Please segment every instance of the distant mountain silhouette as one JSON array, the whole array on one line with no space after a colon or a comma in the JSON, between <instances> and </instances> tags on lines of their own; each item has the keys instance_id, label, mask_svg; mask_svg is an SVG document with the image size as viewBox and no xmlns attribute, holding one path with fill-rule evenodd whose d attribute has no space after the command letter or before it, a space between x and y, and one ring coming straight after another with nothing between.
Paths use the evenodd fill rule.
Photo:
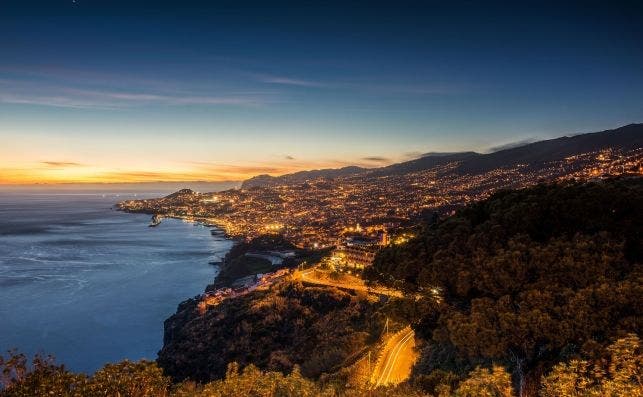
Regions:
<instances>
[{"instance_id":1,"label":"distant mountain silhouette","mask_svg":"<svg viewBox=\"0 0 643 397\"><path fill-rule=\"evenodd\" d=\"M326 169L303 171L298 172L275 177L265 174L259 175L251 178L243 182L242 187L244 189L261 186L261 187L292 183L298 183L313 179L322 178L334 178L359 174L370 169L354 166L349 166L337 169Z\"/></svg>"},{"instance_id":2,"label":"distant mountain silhouette","mask_svg":"<svg viewBox=\"0 0 643 397\"><path fill-rule=\"evenodd\" d=\"M195 193L193 190L189 189L182 189L180 190L164 197L167 199L184 198L184 197L194 195Z\"/></svg>"},{"instance_id":3,"label":"distant mountain silhouette","mask_svg":"<svg viewBox=\"0 0 643 397\"><path fill-rule=\"evenodd\" d=\"M416 159L379 168L371 171L370 175L375 176L381 176L403 174L420 171L444 164L452 162L464 161L478 158L484 155L474 152L459 152L455 153L430 153Z\"/></svg>"},{"instance_id":4,"label":"distant mountain silhouette","mask_svg":"<svg viewBox=\"0 0 643 397\"><path fill-rule=\"evenodd\" d=\"M427 153L416 159L378 168L365 168L353 166L336 169L328 169L305 171L275 177L268 175L259 175L243 182L242 188L248 188L260 186L271 186L292 183L299 183L318 178L333 178L365 174L374 177L405 174L429 169L444 164L455 162L460 163L455 172L462 174L477 174L486 172L497 168L513 166L517 164L526 164L538 168L549 162L563 159L570 156L610 148L629 150L643 147L643 124L631 124L619 128L597 132L557 138L530 143L485 154L474 152L436 153Z\"/></svg>"},{"instance_id":5,"label":"distant mountain silhouette","mask_svg":"<svg viewBox=\"0 0 643 397\"><path fill-rule=\"evenodd\" d=\"M538 166L548 162L562 159L569 156L599 150L610 147L627 150L643 147L643 124L631 124L616 129L578 135L569 137L567 136L549 140L540 141L513 148L502 150L479 156L474 159L468 159L463 162L458 169L460 173L477 174L501 167L510 166L517 164L529 164L533 166Z\"/></svg>"}]
</instances>

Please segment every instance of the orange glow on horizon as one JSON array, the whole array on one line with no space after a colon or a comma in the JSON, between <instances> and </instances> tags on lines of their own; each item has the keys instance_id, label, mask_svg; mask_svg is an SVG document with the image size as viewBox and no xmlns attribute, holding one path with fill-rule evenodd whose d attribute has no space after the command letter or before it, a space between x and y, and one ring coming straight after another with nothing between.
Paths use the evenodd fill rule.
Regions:
<instances>
[{"instance_id":1,"label":"orange glow on horizon","mask_svg":"<svg viewBox=\"0 0 643 397\"><path fill-rule=\"evenodd\" d=\"M203 163L197 163L177 167L139 168L111 168L64 161L50 161L46 162L27 163L5 167L0 166L0 184L11 185L43 184L122 183L169 182L186 182L190 181L213 182L225 182L242 181L258 175L265 174L276 176L304 170L324 168L335 168L347 165L339 162L320 163L314 162L306 163L300 162L294 163L290 162L271 165L258 164L250 165L222 165Z\"/></svg>"},{"instance_id":2,"label":"orange glow on horizon","mask_svg":"<svg viewBox=\"0 0 643 397\"><path fill-rule=\"evenodd\" d=\"M215 182L238 181L247 179L257 174L253 173L225 170L219 172L207 173L196 171L191 172L187 170L112 170L96 167L82 167L47 169L0 169L0 184L46 184L69 183L130 183L153 182L175 182L192 181ZM282 173L289 173L290 169L284 169Z\"/></svg>"}]
</instances>

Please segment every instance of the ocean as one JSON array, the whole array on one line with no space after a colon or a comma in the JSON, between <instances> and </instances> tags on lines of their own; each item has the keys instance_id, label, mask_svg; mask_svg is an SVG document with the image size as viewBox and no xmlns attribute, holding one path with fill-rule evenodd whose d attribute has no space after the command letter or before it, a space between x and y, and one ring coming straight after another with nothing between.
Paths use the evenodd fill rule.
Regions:
<instances>
[{"instance_id":1,"label":"ocean","mask_svg":"<svg viewBox=\"0 0 643 397\"><path fill-rule=\"evenodd\" d=\"M157 351L162 347L163 321L173 313L180 302L201 293L216 275L217 268L207 263L223 257L232 245L231 241L211 235L208 227L167 218L158 227L148 227L150 216L141 214L129 214L114 210L113 205L121 200L134 198L134 194L96 193L0 193L0 349L2 353L14 348L29 355L39 352L54 355L57 361L76 371L91 373L105 364L122 360L155 359ZM159 193L137 193L136 198L157 197Z\"/></svg>"}]
</instances>

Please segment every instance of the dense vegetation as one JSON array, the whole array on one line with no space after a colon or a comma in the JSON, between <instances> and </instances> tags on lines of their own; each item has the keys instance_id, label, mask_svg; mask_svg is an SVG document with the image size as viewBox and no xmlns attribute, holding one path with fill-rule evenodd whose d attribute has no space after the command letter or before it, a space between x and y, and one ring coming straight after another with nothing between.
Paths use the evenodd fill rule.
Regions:
<instances>
[{"instance_id":1,"label":"dense vegetation","mask_svg":"<svg viewBox=\"0 0 643 397\"><path fill-rule=\"evenodd\" d=\"M170 380L154 362L144 361L134 363L126 361L116 364L108 364L91 376L69 372L63 366L57 365L50 359L36 357L30 367L23 355L11 354L5 358L0 355L0 397L58 396L91 397L107 396L148 397L231 397L245 396L268 397L289 397L336 396L355 397L367 395L371 397L411 397L430 396L416 387L406 384L395 387L370 390L366 387L347 388L342 384L315 381L302 376L297 366L288 374L276 371L263 371L251 364L240 371L239 364L231 363L228 367L224 378L203 384L188 381L172 384ZM639 397L643 395L641 384L641 367L643 363L639 339L633 335L629 335L608 347L609 355L606 360L594 363L582 360L576 360L556 365L540 386L540 397L573 396L626 396ZM513 397L510 375L501 366L494 366L490 369L477 367L453 389L448 384L441 384L434 396L443 397Z\"/></svg>"},{"instance_id":2,"label":"dense vegetation","mask_svg":"<svg viewBox=\"0 0 643 397\"><path fill-rule=\"evenodd\" d=\"M441 383L455 384L477 365L501 364L510 370L515 387L524 395L535 395L540 378L558 362L583 357L595 360L609 356L607 346L616 339L641 329L643 299L641 221L643 217L643 180L637 178L583 184L543 185L523 190L499 192L487 200L467 207L451 218L427 228L415 239L404 245L384 249L367 273L370 278L418 293L423 299L409 301L403 311L425 342L421 359L415 369L415 379L431 392Z\"/></svg>"},{"instance_id":3,"label":"dense vegetation","mask_svg":"<svg viewBox=\"0 0 643 397\"><path fill-rule=\"evenodd\" d=\"M222 377L229 362L236 362L243 366L253 364L262 369L289 372L298 364L304 376L315 378L324 373L335 371L341 367L347 359L378 337L384 321L377 312L378 304L370 301L364 296L358 296L332 288L304 287L299 283L287 282L266 291L259 291L234 299L230 299L200 315L194 308L195 302L191 301L184 303L176 314L166 321L164 348L159 353L158 363L173 379L182 380L187 378L203 382Z\"/></svg>"}]
</instances>

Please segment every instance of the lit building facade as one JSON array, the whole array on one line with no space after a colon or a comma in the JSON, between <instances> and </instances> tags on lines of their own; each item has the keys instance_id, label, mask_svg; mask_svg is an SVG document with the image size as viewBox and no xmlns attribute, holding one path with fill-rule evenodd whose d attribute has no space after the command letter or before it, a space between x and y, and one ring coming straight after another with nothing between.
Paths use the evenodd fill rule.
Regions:
<instances>
[{"instance_id":1,"label":"lit building facade","mask_svg":"<svg viewBox=\"0 0 643 397\"><path fill-rule=\"evenodd\" d=\"M377 252L381 247L389 244L389 235L384 231L378 233L377 238L363 237L352 237L345 240L344 244L340 245L337 252L340 255L347 266L356 269L362 269L372 264Z\"/></svg>"}]
</instances>

